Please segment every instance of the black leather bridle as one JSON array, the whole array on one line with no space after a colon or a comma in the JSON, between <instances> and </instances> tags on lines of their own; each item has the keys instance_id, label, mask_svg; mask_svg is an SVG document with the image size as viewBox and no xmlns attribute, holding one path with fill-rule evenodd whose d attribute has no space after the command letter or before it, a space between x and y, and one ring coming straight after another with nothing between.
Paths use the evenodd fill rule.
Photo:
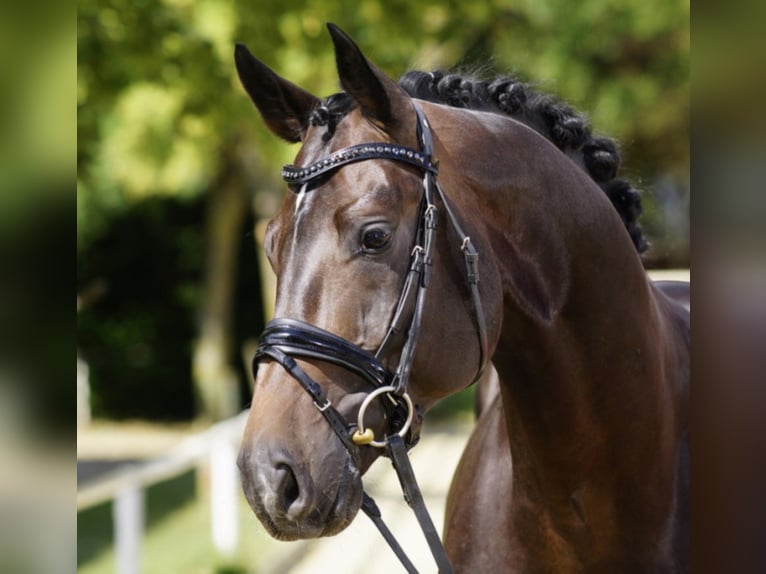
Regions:
<instances>
[{"instance_id":1,"label":"black leather bridle","mask_svg":"<svg viewBox=\"0 0 766 574\"><path fill-rule=\"evenodd\" d=\"M399 476L405 498L417 517L440 571L444 573L453 571L424 503L406 453L418 440L408 431L415 411L406 391L415 355L432 267L438 212L434 200L437 194L452 226L460 238L465 260L467 282L473 299L480 352L479 366L473 382L479 381L488 361L488 345L484 315L478 288L478 254L468 236L463 232L437 180L438 163L433 156L433 145L430 127L419 106L413 102L417 116L417 129L420 151L390 143L367 143L344 148L305 167L284 166L281 177L298 193L305 193L322 178L347 164L372 159L385 159L407 163L424 171L423 196L409 269L390 325L378 349L374 354L340 337L298 319L277 318L267 323L253 360L253 376L257 377L258 366L265 359L276 361L302 386L350 454L355 463L359 463L359 445L367 444L385 449ZM345 368L365 380L374 389L362 403L355 428L334 408L322 388L298 364L293 357L326 361ZM383 402L389 427L393 432L377 442L371 429L364 429L364 413L371 400L381 395L388 397ZM409 573L417 572L383 522L375 502L365 492L361 509L373 520ZM381 362L401 334L406 336L395 372L389 371Z\"/></svg>"}]
</instances>

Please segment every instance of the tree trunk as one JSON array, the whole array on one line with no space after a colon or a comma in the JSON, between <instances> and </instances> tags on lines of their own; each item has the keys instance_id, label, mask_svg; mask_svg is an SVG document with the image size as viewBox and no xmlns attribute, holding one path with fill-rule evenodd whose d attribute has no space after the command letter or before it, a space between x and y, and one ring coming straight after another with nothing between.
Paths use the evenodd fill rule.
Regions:
<instances>
[{"instance_id":1,"label":"tree trunk","mask_svg":"<svg viewBox=\"0 0 766 574\"><path fill-rule=\"evenodd\" d=\"M206 226L206 256L203 297L200 307L199 324L199 333L193 353L193 375L198 417L208 421L218 421L238 413L240 403L238 375L231 365L233 338L233 310L236 292L238 255L243 224L249 205L247 194L239 171L224 159L223 176L212 186L207 207Z\"/></svg>"}]
</instances>

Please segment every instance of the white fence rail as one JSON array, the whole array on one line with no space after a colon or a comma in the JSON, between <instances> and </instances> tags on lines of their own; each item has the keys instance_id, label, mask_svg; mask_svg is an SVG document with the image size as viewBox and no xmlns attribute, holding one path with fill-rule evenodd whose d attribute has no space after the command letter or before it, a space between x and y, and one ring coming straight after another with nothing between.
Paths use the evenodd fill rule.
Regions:
<instances>
[{"instance_id":1,"label":"white fence rail","mask_svg":"<svg viewBox=\"0 0 766 574\"><path fill-rule=\"evenodd\" d=\"M156 459L124 466L95 479L77 490L77 512L112 500L113 508L114 538L116 562L116 573L121 574L138 574L140 570L140 550L144 527L144 492L147 487L174 477L205 464L209 464L210 473L211 535L216 550L225 556L231 555L237 546L238 534L237 498L239 487L236 465L237 445L241 439L247 415L245 411L198 434L188 438Z\"/></svg>"}]
</instances>

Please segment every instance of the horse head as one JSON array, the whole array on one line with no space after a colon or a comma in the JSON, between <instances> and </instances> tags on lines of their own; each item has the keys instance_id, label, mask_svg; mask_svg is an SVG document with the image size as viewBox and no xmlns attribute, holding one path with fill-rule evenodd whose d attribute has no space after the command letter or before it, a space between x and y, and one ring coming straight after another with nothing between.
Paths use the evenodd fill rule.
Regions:
<instances>
[{"instance_id":1,"label":"horse head","mask_svg":"<svg viewBox=\"0 0 766 574\"><path fill-rule=\"evenodd\" d=\"M264 245L277 279L276 318L263 336L250 412L239 457L243 486L250 505L271 534L282 539L308 538L335 534L351 523L362 503L361 475L382 452L363 441L353 445L342 435L361 423L379 439L401 430L402 418L413 420L406 439L415 443L423 413L439 399L469 385L487 354L476 336L475 304L467 294L459 237L447 236L432 247L423 244L430 236L426 195L436 167L432 155L440 153L440 141L427 142L435 149L423 151L425 119L410 96L368 60L341 29L328 25L335 47L338 73L344 93L321 100L274 73L239 44L234 55L240 79L270 130L284 140L302 144L293 164L282 172L291 188L278 214L268 225ZM398 392L381 395L369 401L359 422L359 410L378 382L378 386L392 384ZM414 295L426 282L432 295L420 304ZM447 228L447 215L440 211L437 223ZM412 339L416 329L422 343L415 349ZM331 425L325 407L338 414Z\"/></svg>"}]
</instances>

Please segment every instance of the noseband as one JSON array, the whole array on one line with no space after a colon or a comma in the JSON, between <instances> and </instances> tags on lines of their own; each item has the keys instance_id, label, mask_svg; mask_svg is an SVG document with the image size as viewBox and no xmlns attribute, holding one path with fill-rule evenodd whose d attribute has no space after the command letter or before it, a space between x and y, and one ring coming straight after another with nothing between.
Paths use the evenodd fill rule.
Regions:
<instances>
[{"instance_id":1,"label":"noseband","mask_svg":"<svg viewBox=\"0 0 766 574\"><path fill-rule=\"evenodd\" d=\"M380 345L374 354L340 337L298 319L277 318L267 323L253 360L253 373L256 378L259 364L267 358L276 361L302 386L350 454L357 466L359 461L358 445L367 444L385 449L399 475L405 497L418 518L440 571L444 573L452 571L437 532L426 510L406 452L419 438L408 431L414 415L412 403L406 391L415 355L432 267L438 212L433 198L438 195L453 228L460 238L466 266L466 279L473 298L480 353L478 370L472 382L479 381L488 361L488 347L485 320L478 289L478 254L468 236L463 232L437 180L438 164L433 157L433 143L429 125L418 105L413 102L417 116L417 129L420 151L393 143L368 143L346 147L306 167L284 166L282 178L302 195L321 178L348 164L373 159L387 159L411 165L423 170L423 195L409 269L392 320ZM366 381L374 389L362 403L355 430L333 406L322 388L297 363L293 357L329 362L352 372ZM387 397L383 401L389 428L393 431L377 442L372 431L364 428L364 413L371 400L380 395ZM409 573L417 572L382 521L376 505L365 492L362 508L375 523ZM381 363L401 334L406 336L395 373L390 371Z\"/></svg>"}]
</instances>

